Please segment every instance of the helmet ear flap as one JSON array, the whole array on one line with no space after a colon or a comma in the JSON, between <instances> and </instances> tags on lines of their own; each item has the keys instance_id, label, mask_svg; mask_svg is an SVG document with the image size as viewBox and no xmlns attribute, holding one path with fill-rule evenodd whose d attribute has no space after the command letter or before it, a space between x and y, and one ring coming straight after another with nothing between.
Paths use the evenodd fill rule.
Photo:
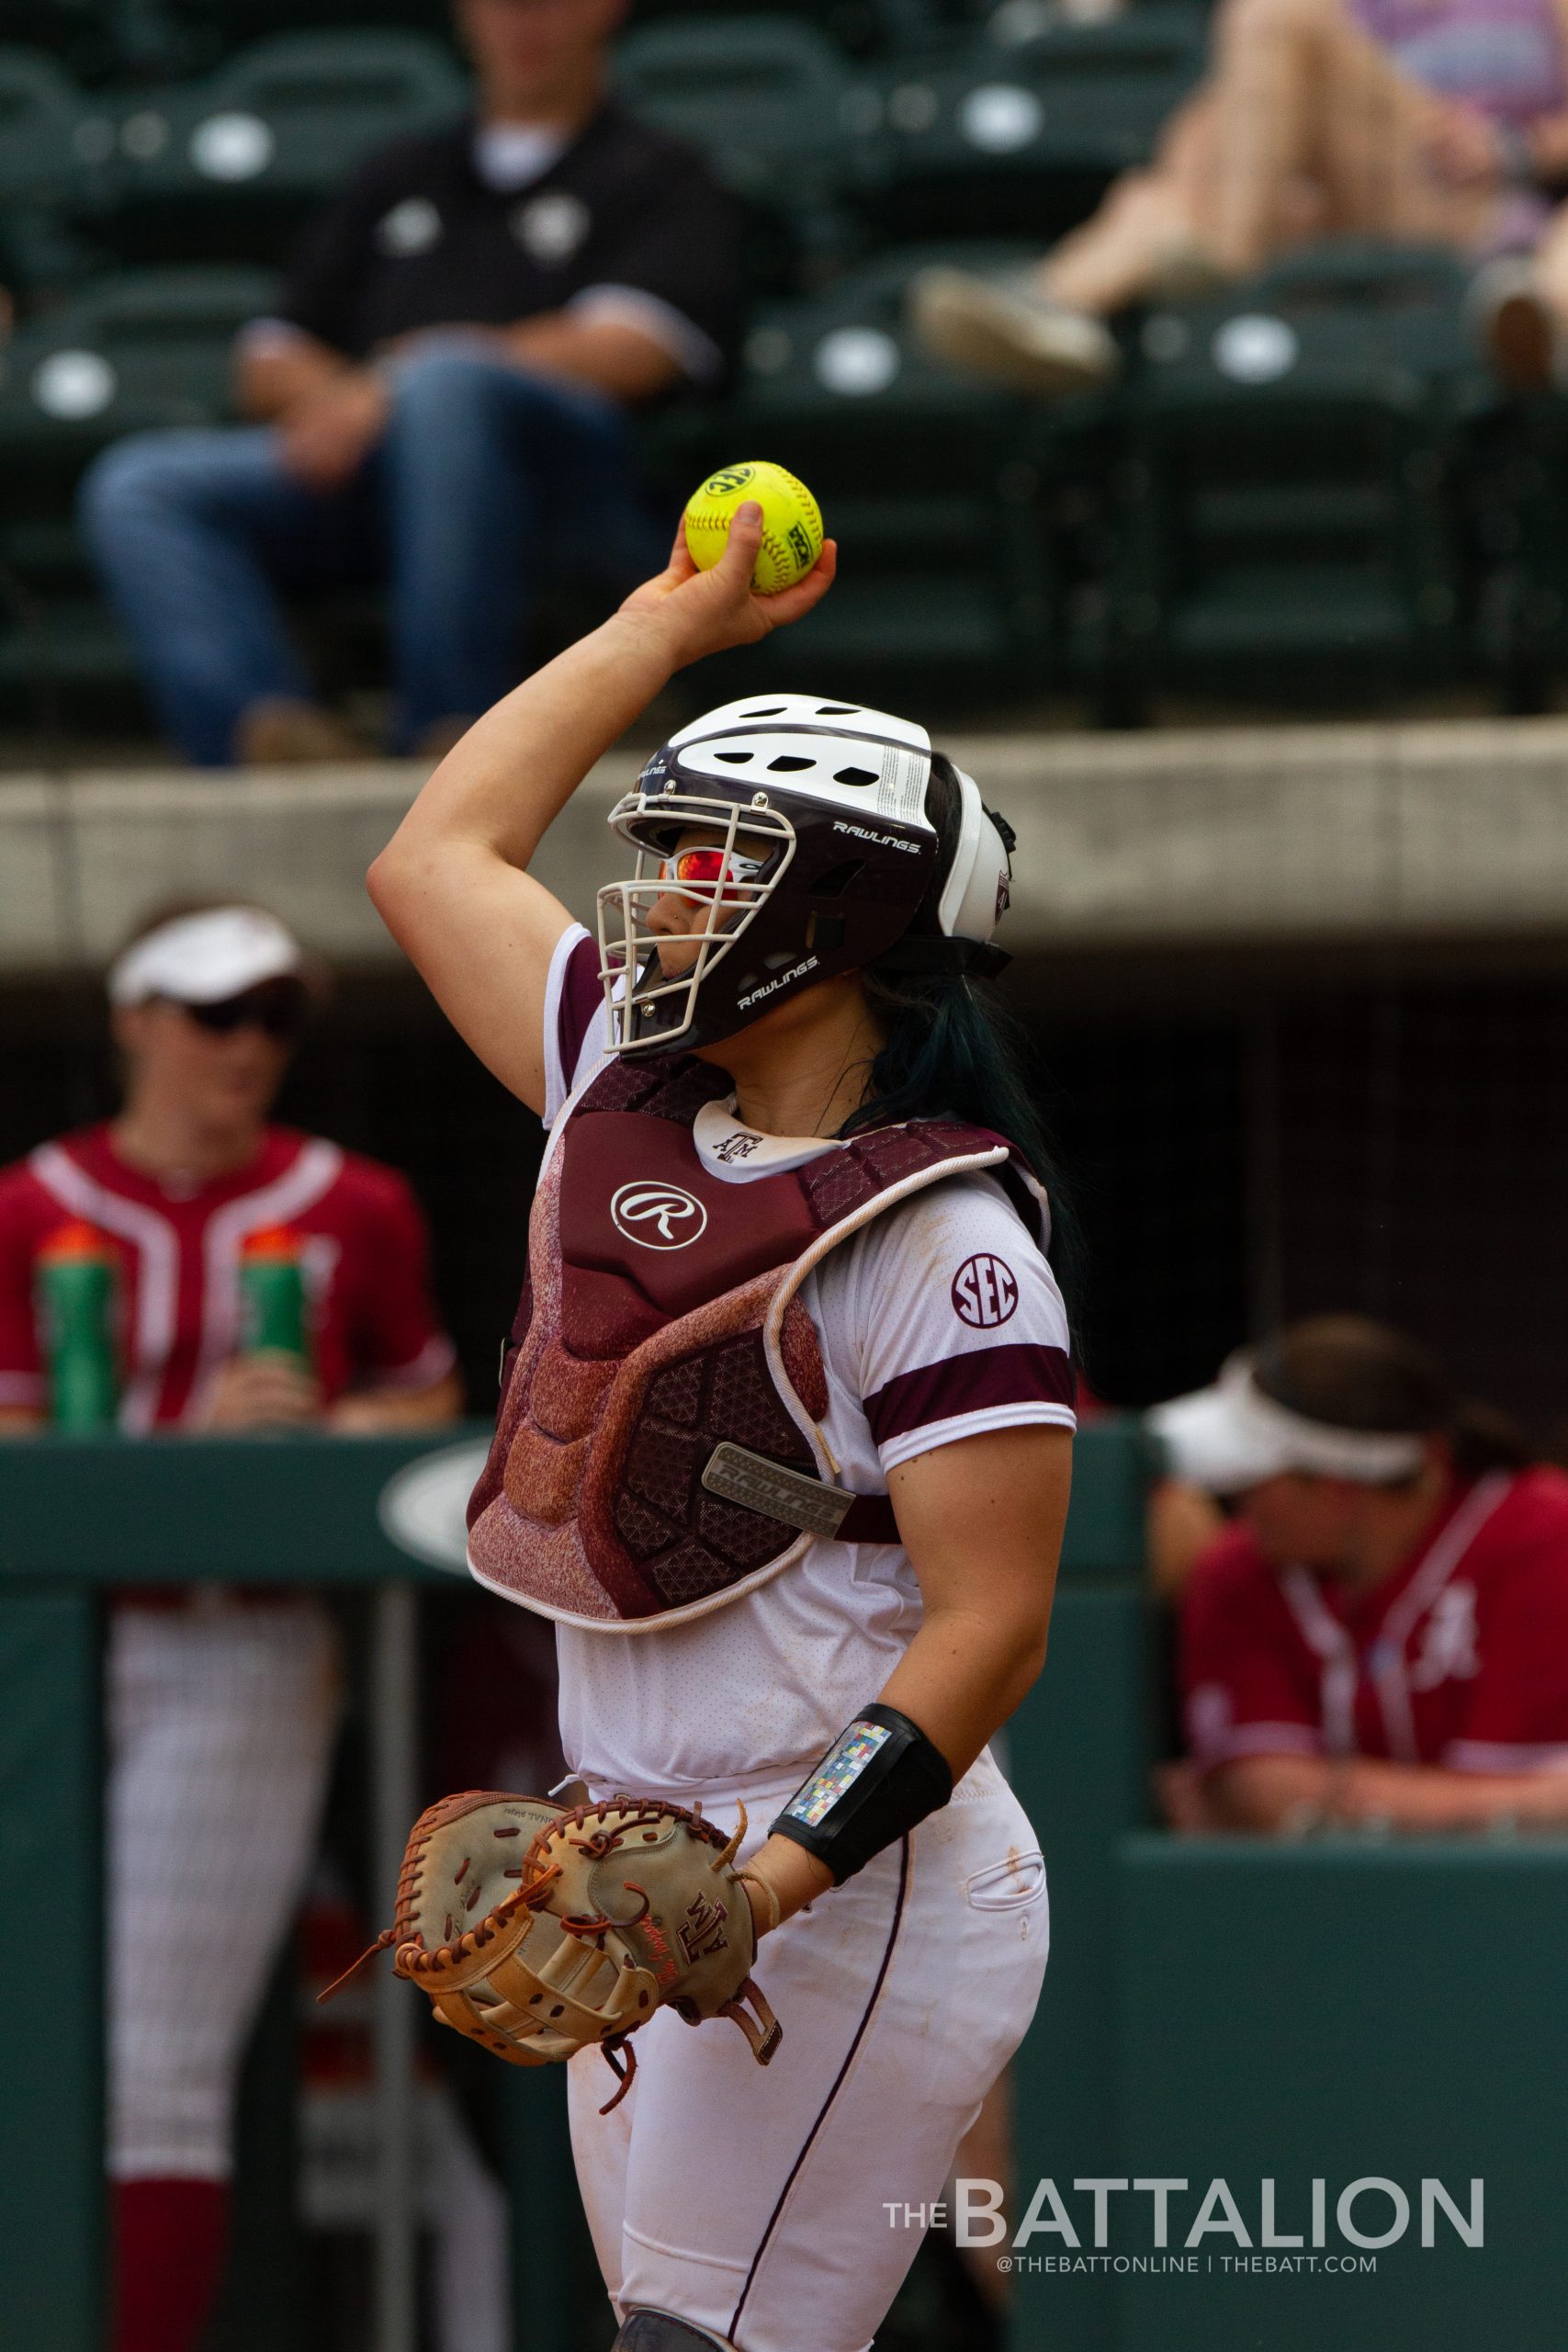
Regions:
<instances>
[{"instance_id":1,"label":"helmet ear flap","mask_svg":"<svg viewBox=\"0 0 1568 2352\"><path fill-rule=\"evenodd\" d=\"M960 821L952 864L938 902L938 924L942 936L988 942L1008 902L1010 874L1011 829L985 809L977 785L966 773L953 768L960 797Z\"/></svg>"}]
</instances>

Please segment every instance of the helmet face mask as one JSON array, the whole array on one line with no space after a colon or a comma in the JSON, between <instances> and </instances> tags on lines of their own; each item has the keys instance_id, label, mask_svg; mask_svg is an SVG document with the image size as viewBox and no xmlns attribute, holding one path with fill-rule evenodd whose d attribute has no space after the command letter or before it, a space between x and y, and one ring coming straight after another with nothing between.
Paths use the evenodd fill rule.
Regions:
<instances>
[{"instance_id":1,"label":"helmet face mask","mask_svg":"<svg viewBox=\"0 0 1568 2352\"><path fill-rule=\"evenodd\" d=\"M745 807L737 799L665 791L652 814L641 788L618 803L609 821L637 853L632 879L605 886L596 894L601 973L606 983L612 1051L624 1052L694 1044L699 991L718 965L734 954L794 856L795 833L787 817L775 810ZM721 871L710 881L672 879L667 870L682 835L699 829L707 836L722 858ZM689 931L654 930L650 919L656 906L676 896L691 904L692 920ZM755 876L736 879L731 862L738 850L745 859L761 858ZM668 970L662 950L681 946L694 951L681 968Z\"/></svg>"},{"instance_id":2,"label":"helmet face mask","mask_svg":"<svg viewBox=\"0 0 1568 2352\"><path fill-rule=\"evenodd\" d=\"M611 810L609 824L637 854L634 876L598 891L598 934L612 1051L621 1054L692 1049L728 1038L779 1002L825 979L872 965L901 940L938 876L942 850L925 807L932 757L924 729L886 714L795 694L748 697L691 723L649 761L637 787ZM1002 899L1007 851L964 777L962 835L942 907L951 899L967 919L986 900L985 939ZM931 968L966 969L968 954L1005 961L974 937L947 936L929 943L951 958ZM688 878L671 878L666 864L696 833L705 848ZM690 930L671 928L667 908L672 897L692 907ZM667 969L660 946L689 950L681 970ZM649 920L661 899L668 903L656 930ZM730 867L735 855L757 865Z\"/></svg>"}]
</instances>

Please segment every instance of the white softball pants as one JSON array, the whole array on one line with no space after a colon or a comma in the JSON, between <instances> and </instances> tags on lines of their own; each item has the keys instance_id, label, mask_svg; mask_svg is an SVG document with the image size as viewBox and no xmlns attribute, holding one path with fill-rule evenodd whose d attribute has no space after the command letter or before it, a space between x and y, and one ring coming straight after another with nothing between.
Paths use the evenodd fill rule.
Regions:
<instances>
[{"instance_id":1,"label":"white softball pants","mask_svg":"<svg viewBox=\"0 0 1568 2352\"><path fill-rule=\"evenodd\" d=\"M261 1995L311 1860L339 1704L335 1630L315 1602L285 1596L276 1604L244 1608L216 1594L192 1610L167 1612L128 1605L111 1612L107 1655L108 2165L114 2178L226 2178L231 2170L231 2114L236 2072Z\"/></svg>"},{"instance_id":2,"label":"white softball pants","mask_svg":"<svg viewBox=\"0 0 1568 2352\"><path fill-rule=\"evenodd\" d=\"M1031 2022L1048 1951L1048 1900L1036 1835L987 1751L963 1780L947 1807L761 1941L755 1973L784 2030L773 2064L759 2069L738 2029L719 2018L694 2029L663 2010L635 2036L638 2064L631 2090L613 2114L597 2115L615 2083L598 2051L581 2052L569 2065L572 2135L579 2179L602 2270L618 2315L641 2305L682 2315L745 2352L866 2352L921 2240L903 2211L942 2198L958 2143ZM742 1860L765 1840L769 1823L811 1767L742 1791L750 1820ZM705 1796L704 1815L732 1829L734 1791Z\"/></svg>"}]
</instances>

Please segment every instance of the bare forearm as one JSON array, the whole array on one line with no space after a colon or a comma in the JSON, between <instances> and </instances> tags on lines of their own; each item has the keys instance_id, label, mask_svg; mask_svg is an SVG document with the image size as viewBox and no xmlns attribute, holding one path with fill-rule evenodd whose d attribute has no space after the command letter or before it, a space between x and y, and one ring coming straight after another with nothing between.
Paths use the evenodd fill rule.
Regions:
<instances>
[{"instance_id":1,"label":"bare forearm","mask_svg":"<svg viewBox=\"0 0 1568 2352\"><path fill-rule=\"evenodd\" d=\"M420 1389L371 1391L342 1397L331 1408L326 1418L331 1427L345 1433L361 1434L395 1433L400 1430L443 1424L456 1418L462 1405L461 1386L455 1374Z\"/></svg>"},{"instance_id":2,"label":"bare forearm","mask_svg":"<svg viewBox=\"0 0 1568 2352\"><path fill-rule=\"evenodd\" d=\"M1045 1653L1044 1626L1032 1623L1000 1626L976 1611L930 1611L879 1698L912 1719L942 1752L956 1783L997 1729L1010 1717L1037 1678ZM828 1867L792 1839L776 1836L769 1838L749 1865L778 1896L781 1919L789 1917L833 1884ZM753 1909L761 1929L769 1927L765 1905L753 1900Z\"/></svg>"},{"instance_id":3,"label":"bare forearm","mask_svg":"<svg viewBox=\"0 0 1568 2352\"><path fill-rule=\"evenodd\" d=\"M1331 1804L1336 1817L1351 1825L1384 1819L1399 1829L1433 1832L1473 1830L1505 1815L1524 1826L1544 1828L1568 1826L1568 1770L1519 1774L1475 1774L1435 1768L1361 1759L1348 1767Z\"/></svg>"},{"instance_id":4,"label":"bare forearm","mask_svg":"<svg viewBox=\"0 0 1568 2352\"><path fill-rule=\"evenodd\" d=\"M1502 1815L1536 1827L1568 1826L1568 1772L1504 1775L1464 1774L1436 1766L1415 1766L1361 1758L1337 1761L1316 1757L1279 1756L1247 1758L1208 1775L1204 1793L1218 1826L1269 1833L1310 1826L1353 1828L1384 1821L1396 1829L1436 1834L1478 1829Z\"/></svg>"},{"instance_id":5,"label":"bare forearm","mask_svg":"<svg viewBox=\"0 0 1568 2352\"><path fill-rule=\"evenodd\" d=\"M240 412L252 421L265 423L279 418L301 400L353 372L350 361L313 337L289 337L275 343L241 344L235 361L235 397Z\"/></svg>"},{"instance_id":6,"label":"bare forearm","mask_svg":"<svg viewBox=\"0 0 1568 2352\"><path fill-rule=\"evenodd\" d=\"M1557 183L1568 180L1568 109L1540 118L1529 126L1526 137L1531 159L1539 175L1545 182Z\"/></svg>"},{"instance_id":7,"label":"bare forearm","mask_svg":"<svg viewBox=\"0 0 1568 2352\"><path fill-rule=\"evenodd\" d=\"M1303 1823L1310 1815L1325 1819L1334 1770L1329 1760L1316 1756L1283 1754L1250 1758L1223 1766L1208 1774L1201 1788L1210 1826L1269 1833L1290 1827L1292 1816Z\"/></svg>"},{"instance_id":8,"label":"bare forearm","mask_svg":"<svg viewBox=\"0 0 1568 2352\"><path fill-rule=\"evenodd\" d=\"M681 665L673 635L653 616L619 613L536 672L475 722L433 775L372 871L374 885L385 886L401 867L416 867L444 844L467 842L481 846L518 870L526 869L545 831L593 764L612 747Z\"/></svg>"},{"instance_id":9,"label":"bare forearm","mask_svg":"<svg viewBox=\"0 0 1568 2352\"><path fill-rule=\"evenodd\" d=\"M1045 1623L1037 1616L1013 1621L959 1607L928 1610L922 1623L879 1698L912 1719L942 1752L957 1783L992 1736L1011 1716L1037 1679L1045 1657Z\"/></svg>"},{"instance_id":10,"label":"bare forearm","mask_svg":"<svg viewBox=\"0 0 1568 2352\"><path fill-rule=\"evenodd\" d=\"M547 1096L542 1020L552 956L570 920L564 907L527 869L544 832L590 770L679 668L709 653L757 640L814 607L831 583L836 551L830 540L807 580L768 600L752 592L751 580L762 526L761 504L748 501L737 511L720 562L699 572L681 535L662 572L636 590L618 614L513 691L471 727L436 771L367 876L370 897L460 1034L511 1092L541 1112Z\"/></svg>"},{"instance_id":11,"label":"bare forearm","mask_svg":"<svg viewBox=\"0 0 1568 2352\"><path fill-rule=\"evenodd\" d=\"M587 386L613 399L634 403L653 398L679 379L682 370L668 350L634 328L608 320L578 319L561 311L532 319L504 331L506 344L516 357L533 370Z\"/></svg>"},{"instance_id":12,"label":"bare forearm","mask_svg":"<svg viewBox=\"0 0 1568 2352\"><path fill-rule=\"evenodd\" d=\"M443 326L414 331L380 345L381 356L412 355L458 336L513 361L525 371L600 391L611 399L634 404L653 398L680 379L682 369L666 348L648 334L616 319L586 317L558 310L505 326L454 322Z\"/></svg>"}]
</instances>

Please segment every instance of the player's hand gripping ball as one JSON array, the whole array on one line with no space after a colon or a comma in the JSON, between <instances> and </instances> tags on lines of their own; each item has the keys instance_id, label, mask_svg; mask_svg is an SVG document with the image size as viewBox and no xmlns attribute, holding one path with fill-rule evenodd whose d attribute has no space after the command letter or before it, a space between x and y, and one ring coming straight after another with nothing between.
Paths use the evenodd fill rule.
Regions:
<instances>
[{"instance_id":1,"label":"player's hand gripping ball","mask_svg":"<svg viewBox=\"0 0 1568 2352\"><path fill-rule=\"evenodd\" d=\"M731 522L740 503L755 499L763 510L763 535L752 575L752 589L763 595L775 594L795 584L813 570L823 547L823 522L815 498L801 481L776 464L756 461L732 465L712 475L691 498L684 511L685 539L693 561L701 571L714 568L723 556Z\"/></svg>"}]
</instances>

